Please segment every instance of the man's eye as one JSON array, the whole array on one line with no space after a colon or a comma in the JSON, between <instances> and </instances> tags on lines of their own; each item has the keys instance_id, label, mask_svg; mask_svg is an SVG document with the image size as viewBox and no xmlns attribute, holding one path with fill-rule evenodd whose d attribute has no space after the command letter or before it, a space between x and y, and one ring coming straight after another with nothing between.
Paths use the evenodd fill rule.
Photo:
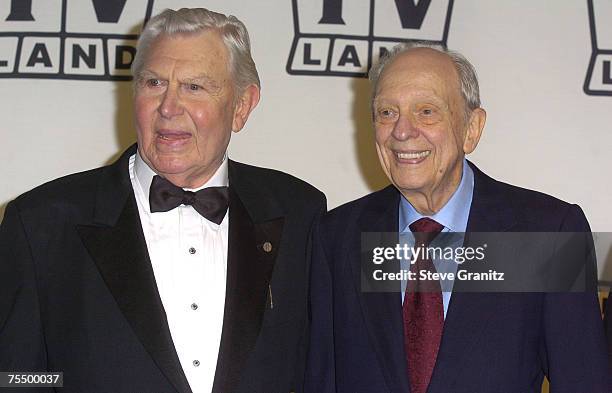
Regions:
<instances>
[{"instance_id":1,"label":"man's eye","mask_svg":"<svg viewBox=\"0 0 612 393\"><path fill-rule=\"evenodd\" d=\"M379 115L382 117L386 118L390 117L394 115L394 111L393 111L390 109L383 109L379 111Z\"/></svg>"},{"instance_id":2,"label":"man's eye","mask_svg":"<svg viewBox=\"0 0 612 393\"><path fill-rule=\"evenodd\" d=\"M146 81L146 85L152 87L156 87L161 86L162 82L158 79L149 79Z\"/></svg>"},{"instance_id":3,"label":"man's eye","mask_svg":"<svg viewBox=\"0 0 612 393\"><path fill-rule=\"evenodd\" d=\"M198 91L202 89L202 87L196 84L189 84L188 86L189 90L194 91Z\"/></svg>"},{"instance_id":4,"label":"man's eye","mask_svg":"<svg viewBox=\"0 0 612 393\"><path fill-rule=\"evenodd\" d=\"M442 115L438 108L431 106L422 106L424 107L417 108L415 112L416 117L417 121L421 122L423 124L428 125L432 125L437 123L442 120Z\"/></svg>"},{"instance_id":5,"label":"man's eye","mask_svg":"<svg viewBox=\"0 0 612 393\"><path fill-rule=\"evenodd\" d=\"M396 121L396 119L398 116L396 111L391 108L380 108L382 109L378 109L375 113L375 117L374 121L375 121L382 124L390 124Z\"/></svg>"}]
</instances>

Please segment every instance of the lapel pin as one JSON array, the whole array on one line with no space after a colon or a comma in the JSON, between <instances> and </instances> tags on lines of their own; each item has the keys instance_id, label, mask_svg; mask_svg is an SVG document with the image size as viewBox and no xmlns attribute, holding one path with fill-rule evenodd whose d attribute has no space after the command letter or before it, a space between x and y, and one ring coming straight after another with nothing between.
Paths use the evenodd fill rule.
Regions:
<instances>
[{"instance_id":1,"label":"lapel pin","mask_svg":"<svg viewBox=\"0 0 612 393\"><path fill-rule=\"evenodd\" d=\"M263 250L268 253L272 251L272 244L268 241L266 241L262 246Z\"/></svg>"}]
</instances>

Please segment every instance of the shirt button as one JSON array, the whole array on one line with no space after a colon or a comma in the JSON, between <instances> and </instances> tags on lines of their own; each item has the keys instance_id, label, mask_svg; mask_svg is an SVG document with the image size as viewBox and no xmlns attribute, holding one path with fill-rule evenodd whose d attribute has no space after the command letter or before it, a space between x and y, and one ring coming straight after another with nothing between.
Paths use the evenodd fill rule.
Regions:
<instances>
[{"instance_id":1,"label":"shirt button","mask_svg":"<svg viewBox=\"0 0 612 393\"><path fill-rule=\"evenodd\" d=\"M193 362L193 366L196 367L198 367L200 364L199 360L194 360Z\"/></svg>"},{"instance_id":2,"label":"shirt button","mask_svg":"<svg viewBox=\"0 0 612 393\"><path fill-rule=\"evenodd\" d=\"M190 247L188 251L189 251L189 253L193 255L194 254L196 253L196 249L194 247Z\"/></svg>"},{"instance_id":3,"label":"shirt button","mask_svg":"<svg viewBox=\"0 0 612 393\"><path fill-rule=\"evenodd\" d=\"M191 309L193 310L197 310L198 309L198 305L196 303L192 303L191 305Z\"/></svg>"}]
</instances>

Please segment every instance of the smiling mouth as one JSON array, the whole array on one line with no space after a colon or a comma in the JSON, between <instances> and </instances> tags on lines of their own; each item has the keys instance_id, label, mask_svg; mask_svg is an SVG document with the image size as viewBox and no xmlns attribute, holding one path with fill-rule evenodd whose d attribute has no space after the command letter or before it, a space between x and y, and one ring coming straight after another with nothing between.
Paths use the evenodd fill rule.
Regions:
<instances>
[{"instance_id":1,"label":"smiling mouth","mask_svg":"<svg viewBox=\"0 0 612 393\"><path fill-rule=\"evenodd\" d=\"M407 152L400 152L396 151L394 152L397 159L402 160L420 160L425 158L431 154L431 150L423 150L425 151Z\"/></svg>"}]
</instances>

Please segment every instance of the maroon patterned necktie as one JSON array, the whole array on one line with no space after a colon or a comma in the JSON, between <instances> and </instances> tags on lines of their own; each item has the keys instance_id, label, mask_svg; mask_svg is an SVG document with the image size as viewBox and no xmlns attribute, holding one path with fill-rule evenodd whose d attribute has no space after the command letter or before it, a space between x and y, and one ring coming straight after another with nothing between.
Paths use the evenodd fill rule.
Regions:
<instances>
[{"instance_id":1,"label":"maroon patterned necktie","mask_svg":"<svg viewBox=\"0 0 612 393\"><path fill-rule=\"evenodd\" d=\"M415 280L407 282L403 306L404 335L405 349L411 393L426 393L434 368L441 339L444 320L443 306L440 283L436 280L425 281ZM422 218L409 226L415 237L415 248L419 246L426 248L430 243L441 231L444 227L432 219ZM420 270L436 271L431 259L419 257L415 263L410 267L411 272L415 272L418 278Z\"/></svg>"}]
</instances>

